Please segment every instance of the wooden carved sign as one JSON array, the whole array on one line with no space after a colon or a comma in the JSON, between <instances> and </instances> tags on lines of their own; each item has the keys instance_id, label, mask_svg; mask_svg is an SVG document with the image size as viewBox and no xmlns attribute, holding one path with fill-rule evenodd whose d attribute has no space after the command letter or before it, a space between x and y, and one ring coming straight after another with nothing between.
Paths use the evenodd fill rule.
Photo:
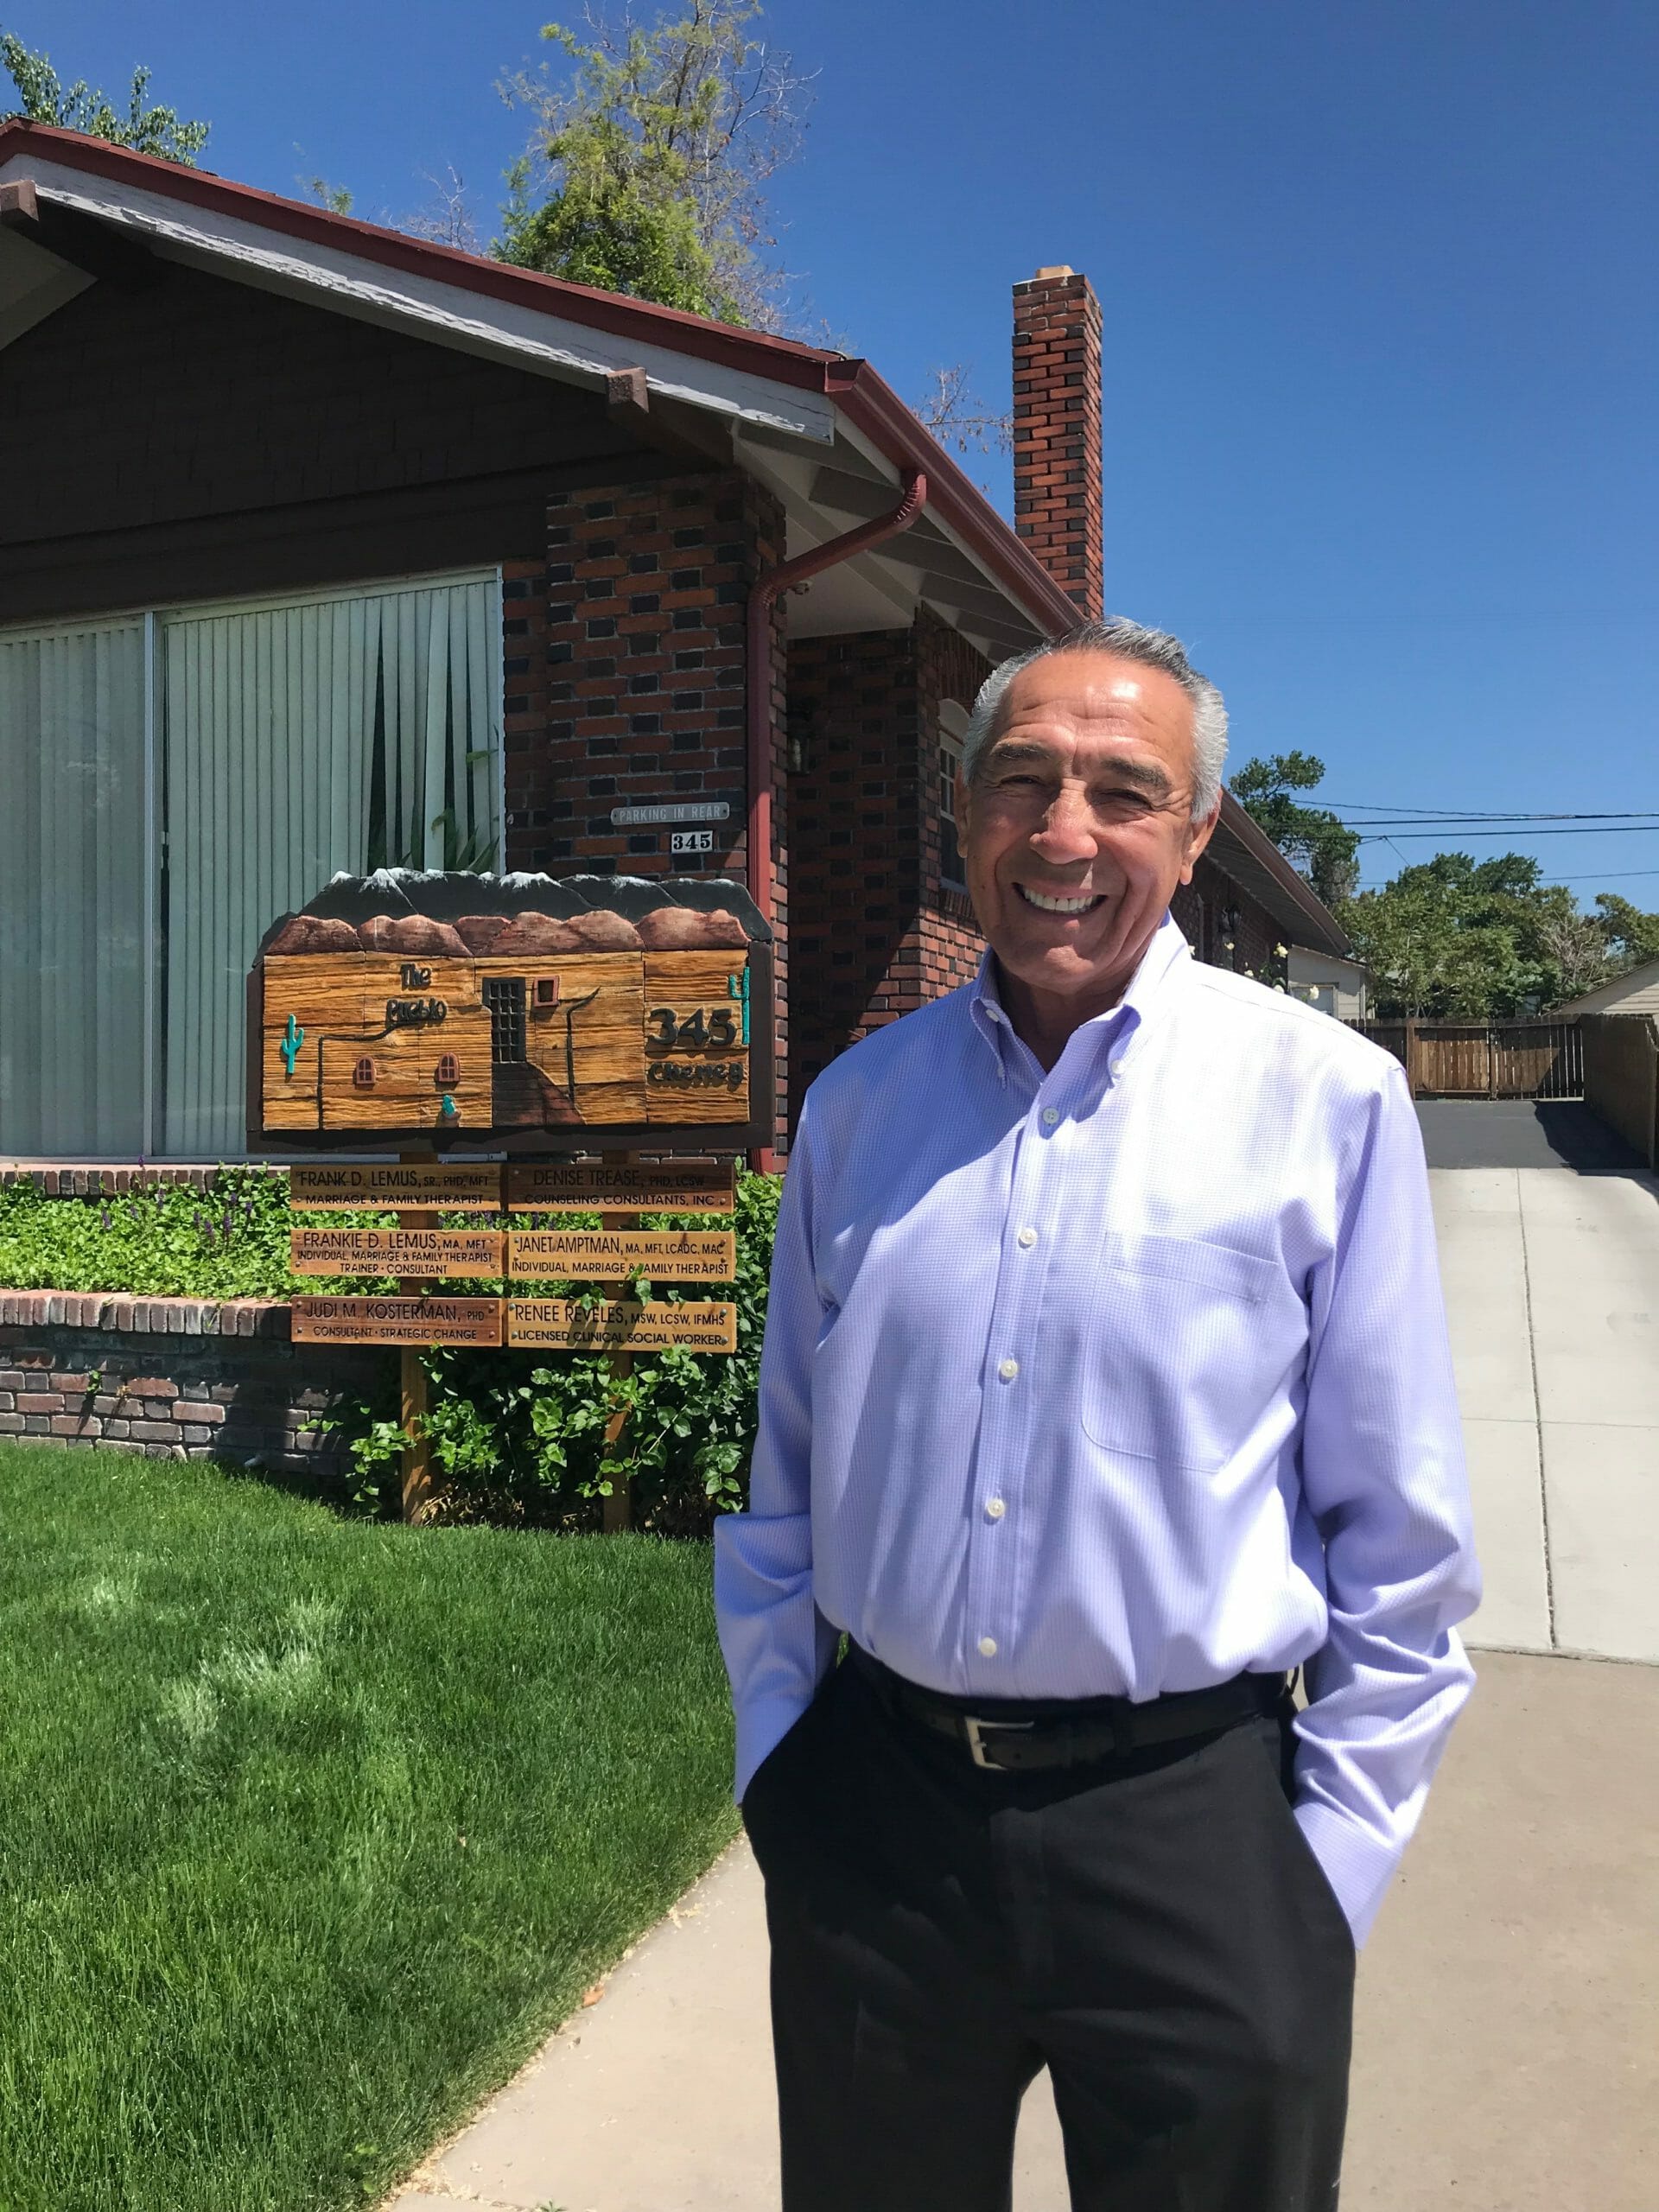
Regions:
<instances>
[{"instance_id":1,"label":"wooden carved sign","mask_svg":"<svg viewBox=\"0 0 1659 2212\"><path fill-rule=\"evenodd\" d=\"M367 1141L450 1140L517 1149L568 1152L636 1146L662 1152L734 1149L772 1141L771 944L742 887L718 880L497 878L388 872L361 880L343 878L267 933L250 983L250 1134L251 1145L362 1147Z\"/></svg>"},{"instance_id":2,"label":"wooden carved sign","mask_svg":"<svg viewBox=\"0 0 1659 2212\"><path fill-rule=\"evenodd\" d=\"M435 1161L394 1163L332 1161L315 1166L294 1166L289 1172L289 1203L296 1209L332 1211L378 1208L437 1208L496 1215L501 1211L502 1171L499 1165Z\"/></svg>"},{"instance_id":3,"label":"wooden carved sign","mask_svg":"<svg viewBox=\"0 0 1659 2212\"><path fill-rule=\"evenodd\" d=\"M615 1280L638 1273L661 1281L731 1282L736 1275L735 1236L730 1230L706 1231L587 1230L534 1230L512 1232L509 1237L508 1271L512 1276L585 1281Z\"/></svg>"},{"instance_id":4,"label":"wooden carved sign","mask_svg":"<svg viewBox=\"0 0 1659 2212\"><path fill-rule=\"evenodd\" d=\"M583 1160L513 1164L506 1170L506 1205L512 1211L583 1212L622 1208L693 1212L734 1212L735 1178L732 1166L685 1165Z\"/></svg>"},{"instance_id":5,"label":"wooden carved sign","mask_svg":"<svg viewBox=\"0 0 1659 2212\"><path fill-rule=\"evenodd\" d=\"M423 1348L442 1344L499 1347L503 1326L503 1300L494 1298L339 1296L294 1300L290 1317L291 1340L296 1343L391 1344Z\"/></svg>"},{"instance_id":6,"label":"wooden carved sign","mask_svg":"<svg viewBox=\"0 0 1659 2212\"><path fill-rule=\"evenodd\" d=\"M637 1352L672 1348L697 1351L732 1353L737 1350L735 1304L714 1301L679 1304L608 1300L589 1306L572 1300L513 1299L506 1301L506 1342L510 1347Z\"/></svg>"},{"instance_id":7,"label":"wooden carved sign","mask_svg":"<svg viewBox=\"0 0 1659 2212\"><path fill-rule=\"evenodd\" d=\"M329 1275L393 1275L401 1278L499 1277L502 1272L504 1236L494 1230L404 1228L370 1229L302 1227L290 1231L291 1266L296 1274Z\"/></svg>"}]
</instances>

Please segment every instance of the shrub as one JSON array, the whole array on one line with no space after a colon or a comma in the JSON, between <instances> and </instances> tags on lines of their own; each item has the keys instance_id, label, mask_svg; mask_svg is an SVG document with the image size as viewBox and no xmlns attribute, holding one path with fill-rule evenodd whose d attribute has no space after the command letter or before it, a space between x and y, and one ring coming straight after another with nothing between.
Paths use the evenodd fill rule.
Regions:
<instances>
[{"instance_id":1,"label":"shrub","mask_svg":"<svg viewBox=\"0 0 1659 2212\"><path fill-rule=\"evenodd\" d=\"M668 1533L702 1533L717 1513L742 1506L754 1433L759 1362L779 1186L771 1177L740 1173L736 1195L737 1278L734 1286L709 1286L707 1295L736 1300L738 1349L734 1356L671 1351L634 1356L630 1373L617 1374L608 1354L442 1349L426 1356L431 1400L425 1426L442 1477L443 1516L578 1528L599 1525L604 1497L632 1483L635 1522ZM365 1288L366 1281L294 1277L289 1266L287 1178L264 1166L221 1168L210 1192L168 1183L118 1197L50 1198L27 1179L0 1187L0 1282L9 1287L230 1299ZM397 1363L388 1356L381 1392L335 1408L326 1424L347 1444L356 1503L372 1513L396 1509L404 1433L397 1421ZM514 1290L597 1298L579 1285L514 1283ZM392 1224L395 1215L370 1211L328 1216L337 1225ZM651 1226L707 1225L696 1215L646 1215ZM454 1293L499 1294L499 1281L445 1284ZM639 1280L637 1294L678 1299L680 1289ZM618 1413L627 1416L613 1446L605 1433Z\"/></svg>"},{"instance_id":2,"label":"shrub","mask_svg":"<svg viewBox=\"0 0 1659 2212\"><path fill-rule=\"evenodd\" d=\"M49 1287L71 1291L117 1291L141 1296L191 1296L207 1299L283 1298L290 1293L287 1177L262 1166L222 1168L208 1192L180 1183L158 1183L129 1193L80 1198L49 1197L28 1178L0 1186L0 1283L10 1288Z\"/></svg>"},{"instance_id":3,"label":"shrub","mask_svg":"<svg viewBox=\"0 0 1659 2212\"><path fill-rule=\"evenodd\" d=\"M444 1487L440 1517L504 1520L575 1528L598 1526L605 1497L631 1483L635 1524L668 1534L702 1534L716 1514L744 1506L755 1430L759 1366L780 1184L770 1177L741 1173L736 1198L737 1281L709 1293L736 1302L738 1348L734 1355L695 1354L677 1349L636 1356L624 1375L604 1352L545 1354L443 1347L426 1356L431 1403L425 1424ZM397 1458L404 1440L389 1396L380 1403L359 1403L334 1419L350 1440L358 1503L374 1510L392 1511L400 1489ZM646 1216L652 1226L697 1225L696 1216ZM677 1296L676 1288L640 1281L639 1294ZM607 1446L605 1434L616 1414L626 1414L618 1438Z\"/></svg>"}]
</instances>

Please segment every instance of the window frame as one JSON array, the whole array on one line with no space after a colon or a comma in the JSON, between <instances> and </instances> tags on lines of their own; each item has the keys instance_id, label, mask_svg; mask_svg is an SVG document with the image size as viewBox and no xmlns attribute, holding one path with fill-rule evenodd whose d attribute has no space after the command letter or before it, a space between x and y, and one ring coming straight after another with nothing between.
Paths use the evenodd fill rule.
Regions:
<instances>
[{"instance_id":1,"label":"window frame","mask_svg":"<svg viewBox=\"0 0 1659 2212\"><path fill-rule=\"evenodd\" d=\"M939 840L939 888L967 894L966 871L961 865L958 824L956 811L954 774L962 768L969 717L967 710L956 700L947 698L939 703L935 735L938 790L936 799ZM947 830L950 846L956 855L956 873L949 872L946 862Z\"/></svg>"}]
</instances>

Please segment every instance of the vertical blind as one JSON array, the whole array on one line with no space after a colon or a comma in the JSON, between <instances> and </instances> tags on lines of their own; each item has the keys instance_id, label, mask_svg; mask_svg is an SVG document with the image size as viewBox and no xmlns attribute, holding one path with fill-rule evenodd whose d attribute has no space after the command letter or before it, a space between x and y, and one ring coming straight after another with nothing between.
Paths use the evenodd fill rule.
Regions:
<instances>
[{"instance_id":1,"label":"vertical blind","mask_svg":"<svg viewBox=\"0 0 1659 2212\"><path fill-rule=\"evenodd\" d=\"M219 1158L244 1151L245 982L262 932L275 916L312 898L336 872L362 873L370 864L434 868L493 842L499 746L498 588L482 580L269 609L167 619L164 626L167 997L164 1149L172 1157Z\"/></svg>"},{"instance_id":2,"label":"vertical blind","mask_svg":"<svg viewBox=\"0 0 1659 2212\"><path fill-rule=\"evenodd\" d=\"M143 623L0 642L0 767L9 803L0 809L0 1153L137 1154L213 1160L244 1154L245 976L269 922L315 895L334 873L383 866L493 865L499 836L500 593L494 578L467 578L276 606L196 610L160 617L159 855L146 835ZM145 1129L142 1068L148 1045L161 1071L159 1131ZM153 930L145 911L145 871L156 861L162 889ZM156 976L154 1033L146 1029L145 974Z\"/></svg>"},{"instance_id":3,"label":"vertical blind","mask_svg":"<svg viewBox=\"0 0 1659 2212\"><path fill-rule=\"evenodd\" d=\"M0 1150L22 1155L136 1154L144 1148L148 868L144 624L141 619L42 637L0 636Z\"/></svg>"}]
</instances>

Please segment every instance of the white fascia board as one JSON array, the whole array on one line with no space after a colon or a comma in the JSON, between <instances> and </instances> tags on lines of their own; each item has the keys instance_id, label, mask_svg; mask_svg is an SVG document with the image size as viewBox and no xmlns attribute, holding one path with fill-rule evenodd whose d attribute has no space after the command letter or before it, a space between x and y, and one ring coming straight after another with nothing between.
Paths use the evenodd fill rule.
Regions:
<instances>
[{"instance_id":1,"label":"white fascia board","mask_svg":"<svg viewBox=\"0 0 1659 2212\"><path fill-rule=\"evenodd\" d=\"M834 442L835 409L823 397L663 346L620 338L522 302L495 298L440 278L399 270L340 246L303 243L249 219L186 205L157 192L116 182L48 160L27 148L0 166L0 178L32 177L41 199L121 226L150 240L165 254L230 264L265 285L316 296L341 310L419 327L427 339L491 354L550 374L593 382L618 369L643 366L650 389L719 414L762 423L827 446Z\"/></svg>"}]
</instances>

